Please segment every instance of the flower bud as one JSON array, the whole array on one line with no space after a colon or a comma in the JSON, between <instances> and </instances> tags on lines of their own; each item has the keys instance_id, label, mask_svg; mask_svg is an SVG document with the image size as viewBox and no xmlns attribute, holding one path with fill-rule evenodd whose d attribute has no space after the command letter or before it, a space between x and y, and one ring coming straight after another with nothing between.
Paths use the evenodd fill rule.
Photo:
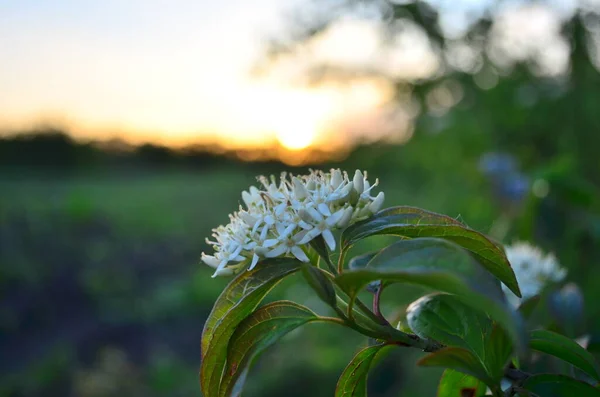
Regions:
<instances>
[{"instance_id":1,"label":"flower bud","mask_svg":"<svg viewBox=\"0 0 600 397\"><path fill-rule=\"evenodd\" d=\"M569 334L573 335L578 334L581 330L582 322L584 318L584 297L579 287L573 283L568 283L561 289L550 294L548 301L550 312L557 321L558 325Z\"/></svg>"},{"instance_id":2,"label":"flower bud","mask_svg":"<svg viewBox=\"0 0 600 397\"><path fill-rule=\"evenodd\" d=\"M298 214L301 220L310 224L315 221L314 220L312 216L311 217L307 210L303 209L299 209Z\"/></svg>"},{"instance_id":3,"label":"flower bud","mask_svg":"<svg viewBox=\"0 0 600 397\"><path fill-rule=\"evenodd\" d=\"M207 255L203 253L202 254L201 260L207 265L211 267L217 269L221 261L215 257L210 255Z\"/></svg>"},{"instance_id":4,"label":"flower bud","mask_svg":"<svg viewBox=\"0 0 600 397\"><path fill-rule=\"evenodd\" d=\"M348 207L343 210L344 211L342 216L340 220L338 221L337 226L338 227L342 229L347 227L352 219L353 209L352 207Z\"/></svg>"},{"instance_id":5,"label":"flower bud","mask_svg":"<svg viewBox=\"0 0 600 397\"><path fill-rule=\"evenodd\" d=\"M245 191L243 191L242 194L242 198L247 208L251 208L250 207L252 203L253 202L252 197L249 192Z\"/></svg>"},{"instance_id":6,"label":"flower bud","mask_svg":"<svg viewBox=\"0 0 600 397\"><path fill-rule=\"evenodd\" d=\"M343 181L343 178L340 170L338 169L332 171L331 182L331 186L335 189L336 189L340 186Z\"/></svg>"},{"instance_id":7,"label":"flower bud","mask_svg":"<svg viewBox=\"0 0 600 397\"><path fill-rule=\"evenodd\" d=\"M369 210L374 214L378 212L382 207L384 202L385 196L384 192L380 192L369 206Z\"/></svg>"},{"instance_id":8,"label":"flower bud","mask_svg":"<svg viewBox=\"0 0 600 397\"><path fill-rule=\"evenodd\" d=\"M256 223L259 220L245 211L240 211L238 214L241 219L245 222L251 227L253 227Z\"/></svg>"},{"instance_id":9,"label":"flower bud","mask_svg":"<svg viewBox=\"0 0 600 397\"><path fill-rule=\"evenodd\" d=\"M360 194L364 191L364 177L361 171L360 170L356 170L353 180L353 185L355 190Z\"/></svg>"},{"instance_id":10,"label":"flower bud","mask_svg":"<svg viewBox=\"0 0 600 397\"><path fill-rule=\"evenodd\" d=\"M305 186L299 178L295 177L292 178L294 196L295 196L296 199L300 200L304 199L309 196L309 193Z\"/></svg>"}]
</instances>

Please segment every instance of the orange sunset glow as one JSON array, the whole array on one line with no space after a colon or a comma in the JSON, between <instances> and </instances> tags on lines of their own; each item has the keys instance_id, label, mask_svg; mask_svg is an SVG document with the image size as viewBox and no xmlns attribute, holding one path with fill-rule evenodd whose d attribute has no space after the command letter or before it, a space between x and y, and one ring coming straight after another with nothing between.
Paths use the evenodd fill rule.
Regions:
<instances>
[{"instance_id":1,"label":"orange sunset glow","mask_svg":"<svg viewBox=\"0 0 600 397\"><path fill-rule=\"evenodd\" d=\"M315 86L304 86L298 78L302 60L291 59L258 76L250 72L266 55L266 38L277 35L285 26L282 15L290 3L274 0L262 0L251 4L240 1L226 7L212 3L184 1L176 7L167 7L161 1L137 2L78 2L58 1L53 7L25 3L0 6L0 43L3 71L0 75L0 133L24 131L39 125L50 125L68 130L78 139L106 140L117 138L133 143L152 142L176 147L194 143L215 144L228 149L278 147L292 153L315 147L324 152L331 152L350 147L360 140L374 140L386 135L403 135L408 129L407 114L392 130L379 128L390 113L391 88L385 80L365 78L343 83L324 82ZM362 62L355 54L372 57L380 44L372 26L354 21L345 21L314 40L311 51L316 58L351 63ZM378 125L377 132L369 126Z\"/></svg>"}]
</instances>

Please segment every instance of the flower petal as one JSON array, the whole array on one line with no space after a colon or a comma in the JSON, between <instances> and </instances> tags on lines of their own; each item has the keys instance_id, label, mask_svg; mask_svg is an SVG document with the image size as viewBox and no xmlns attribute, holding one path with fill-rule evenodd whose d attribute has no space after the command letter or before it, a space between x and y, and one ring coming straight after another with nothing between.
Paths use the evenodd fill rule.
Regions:
<instances>
[{"instance_id":1,"label":"flower petal","mask_svg":"<svg viewBox=\"0 0 600 397\"><path fill-rule=\"evenodd\" d=\"M283 236L283 235L285 231L285 224L281 222L277 222L275 225L275 230L276 228L277 233L280 237ZM285 238L284 236L283 238Z\"/></svg>"},{"instance_id":2,"label":"flower petal","mask_svg":"<svg viewBox=\"0 0 600 397\"><path fill-rule=\"evenodd\" d=\"M309 259L305 253L301 248L297 246L293 246L291 249L291 253L299 260L303 262L309 262Z\"/></svg>"},{"instance_id":3,"label":"flower petal","mask_svg":"<svg viewBox=\"0 0 600 397\"><path fill-rule=\"evenodd\" d=\"M226 258L224 261L223 259L212 276L212 278L213 278L219 275L224 275L224 269L228 262Z\"/></svg>"},{"instance_id":4,"label":"flower petal","mask_svg":"<svg viewBox=\"0 0 600 397\"><path fill-rule=\"evenodd\" d=\"M248 269L248 270L252 270L255 267L259 260L259 256L255 253L253 256L252 261Z\"/></svg>"},{"instance_id":5,"label":"flower petal","mask_svg":"<svg viewBox=\"0 0 600 397\"><path fill-rule=\"evenodd\" d=\"M309 224L313 222L314 222L314 220L309 214L307 210L308 207L301 209L298 211L298 215L300 218L300 219Z\"/></svg>"},{"instance_id":6,"label":"flower petal","mask_svg":"<svg viewBox=\"0 0 600 397\"><path fill-rule=\"evenodd\" d=\"M302 229L309 230L313 228L313 226L307 223L302 220L301 219L298 223L298 227L299 225Z\"/></svg>"},{"instance_id":7,"label":"flower petal","mask_svg":"<svg viewBox=\"0 0 600 397\"><path fill-rule=\"evenodd\" d=\"M217 268L219 266L220 262L221 261L217 258L213 256L202 253L202 255L201 260L207 265L213 268Z\"/></svg>"},{"instance_id":8,"label":"flower petal","mask_svg":"<svg viewBox=\"0 0 600 397\"><path fill-rule=\"evenodd\" d=\"M296 227L296 225L294 224L290 224L284 229L282 234L280 234L280 239L286 239L293 231Z\"/></svg>"},{"instance_id":9,"label":"flower petal","mask_svg":"<svg viewBox=\"0 0 600 397\"><path fill-rule=\"evenodd\" d=\"M305 229L300 231L294 235L291 238L295 243L300 244L299 242L304 238L309 231Z\"/></svg>"},{"instance_id":10,"label":"flower petal","mask_svg":"<svg viewBox=\"0 0 600 397\"><path fill-rule=\"evenodd\" d=\"M329 229L327 229L322 232L322 235L324 239L331 251L334 251L336 247L336 242L334 237L332 233Z\"/></svg>"},{"instance_id":11,"label":"flower petal","mask_svg":"<svg viewBox=\"0 0 600 397\"><path fill-rule=\"evenodd\" d=\"M260 240L265 240L268 233L269 229L267 225L265 225L261 231L260 236Z\"/></svg>"},{"instance_id":12,"label":"flower petal","mask_svg":"<svg viewBox=\"0 0 600 397\"><path fill-rule=\"evenodd\" d=\"M243 246L241 245L237 245L237 246L233 252L229 256L230 260L234 260L231 258L235 258L238 257L242 250L243 250Z\"/></svg>"},{"instance_id":13,"label":"flower petal","mask_svg":"<svg viewBox=\"0 0 600 397\"><path fill-rule=\"evenodd\" d=\"M324 220L323 216L314 208L307 208L307 210L306 210L308 213L315 221L320 222Z\"/></svg>"},{"instance_id":14,"label":"flower petal","mask_svg":"<svg viewBox=\"0 0 600 397\"><path fill-rule=\"evenodd\" d=\"M287 246L283 244L281 244L269 252L267 252L265 256L268 258L274 258L279 257L287 253Z\"/></svg>"},{"instance_id":15,"label":"flower petal","mask_svg":"<svg viewBox=\"0 0 600 397\"><path fill-rule=\"evenodd\" d=\"M229 276L235 273L233 269L226 268L222 268L224 269L219 269L215 271L215 272L212 276L212 278L214 278L218 276Z\"/></svg>"},{"instance_id":16,"label":"flower petal","mask_svg":"<svg viewBox=\"0 0 600 397\"><path fill-rule=\"evenodd\" d=\"M286 209L287 207L287 203L285 202L281 202L283 203L276 205L274 209L277 217L281 217Z\"/></svg>"},{"instance_id":17,"label":"flower petal","mask_svg":"<svg viewBox=\"0 0 600 397\"><path fill-rule=\"evenodd\" d=\"M263 219L261 218L260 217L254 225L253 225L252 229L252 233L256 233L258 229L263 223Z\"/></svg>"},{"instance_id":18,"label":"flower petal","mask_svg":"<svg viewBox=\"0 0 600 397\"><path fill-rule=\"evenodd\" d=\"M266 248L270 248L276 245L280 242L278 239L268 239L267 241L266 239L262 245L262 247Z\"/></svg>"},{"instance_id":19,"label":"flower petal","mask_svg":"<svg viewBox=\"0 0 600 397\"><path fill-rule=\"evenodd\" d=\"M326 224L331 228L335 227L344 215L345 213L345 209L340 209L326 219Z\"/></svg>"},{"instance_id":20,"label":"flower petal","mask_svg":"<svg viewBox=\"0 0 600 397\"><path fill-rule=\"evenodd\" d=\"M328 205L324 203L320 203L317 207L320 213L325 216L331 216L331 212Z\"/></svg>"},{"instance_id":21,"label":"flower petal","mask_svg":"<svg viewBox=\"0 0 600 397\"><path fill-rule=\"evenodd\" d=\"M315 228L310 230L305 234L305 236L297 243L301 245L306 244L321 234L321 232L318 228Z\"/></svg>"}]
</instances>

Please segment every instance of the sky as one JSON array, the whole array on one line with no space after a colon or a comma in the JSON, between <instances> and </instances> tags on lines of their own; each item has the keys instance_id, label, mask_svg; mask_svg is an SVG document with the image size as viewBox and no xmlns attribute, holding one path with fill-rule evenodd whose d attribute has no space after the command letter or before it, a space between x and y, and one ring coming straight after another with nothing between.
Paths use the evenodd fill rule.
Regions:
<instances>
[{"instance_id":1,"label":"sky","mask_svg":"<svg viewBox=\"0 0 600 397\"><path fill-rule=\"evenodd\" d=\"M319 89L302 87L267 76L258 77L250 72L264 56L267 38L276 36L286 29L286 20L298 2L278 0L232 0L225 2L189 0L91 0L18 1L0 0L0 130L15 131L39 124L50 124L66 127L77 136L96 139L123 138L134 142L149 141L173 145L195 142L214 142L229 146L254 147L277 141L290 149L300 149L316 141L336 114L365 105L349 103L348 98L356 97L336 87ZM362 95L366 89L359 84L352 89Z\"/></svg>"},{"instance_id":2,"label":"sky","mask_svg":"<svg viewBox=\"0 0 600 397\"><path fill-rule=\"evenodd\" d=\"M264 59L268 38L279 37L289 30L289 17L309 0L230 0L226 2L197 0L0 0L0 133L26 130L41 124L66 128L77 137L96 139L124 138L134 143L151 142L176 146L192 143L215 143L231 148L254 148L278 144L289 149L298 150L310 146L335 150L338 143L394 135L403 139L410 136L413 114L405 107L392 106L390 100L393 94L388 81L373 79L355 79L349 84L323 84L317 87L298 84L293 72L307 66L308 54L327 63L374 69L395 79L423 78L434 74L440 63L423 33L408 25L403 27L403 35L384 51L376 25L364 18L340 18L321 36L277 67L290 73L269 73L257 75L251 71ZM449 36L459 35L466 23L465 16L483 13L492 0L432 0L441 11L440 23ZM504 32L519 34L519 38L507 37L504 42L513 44L520 39L525 44L523 56L533 51L528 43L560 43L559 31L547 40L522 35L532 24L532 13L522 13L506 20ZM547 64L559 65L569 49L566 44L549 55ZM542 32L551 32L546 26L557 26L551 14ZM575 0L552 0L558 4L575 4Z\"/></svg>"}]
</instances>

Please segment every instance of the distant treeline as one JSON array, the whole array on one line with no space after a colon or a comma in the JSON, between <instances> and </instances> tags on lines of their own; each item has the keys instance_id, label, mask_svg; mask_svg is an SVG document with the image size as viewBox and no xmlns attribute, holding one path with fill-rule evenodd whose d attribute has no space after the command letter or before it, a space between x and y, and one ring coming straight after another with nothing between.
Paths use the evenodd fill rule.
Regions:
<instances>
[{"instance_id":1,"label":"distant treeline","mask_svg":"<svg viewBox=\"0 0 600 397\"><path fill-rule=\"evenodd\" d=\"M236 157L234 153L225 151L220 153L209 147L195 145L180 149L174 149L164 146L152 144L133 145L120 141L92 142L80 142L74 139L66 132L54 129L47 129L16 134L10 136L0 137L0 167L18 168L22 167L49 170L62 170L111 166L116 167L180 166L187 167L208 167L229 165L233 166L242 162ZM274 161L263 161L261 165L278 164Z\"/></svg>"},{"instance_id":2,"label":"distant treeline","mask_svg":"<svg viewBox=\"0 0 600 397\"><path fill-rule=\"evenodd\" d=\"M247 153L209 146L193 145L182 148L174 148L153 144L133 145L120 140L89 142L78 141L65 131L54 129L46 129L26 132L0 137L0 173L10 173L15 170L39 173L60 173L125 170L140 171L156 168L186 168L195 169L227 168L244 169L255 174L276 174L285 170L293 173L304 172L309 168L328 169L332 167L339 167L351 169L358 167L381 173L394 169L399 160L398 153L405 153L400 157L407 166L407 153L403 146L379 143L358 146L343 160L331 160L325 153L316 151L310 157L317 160L298 166L293 166L273 158L270 148L265 148L264 153L248 150ZM417 153L411 157L419 163L419 169L430 160L419 155L424 149L417 149ZM248 162L243 158L259 158Z\"/></svg>"}]
</instances>

